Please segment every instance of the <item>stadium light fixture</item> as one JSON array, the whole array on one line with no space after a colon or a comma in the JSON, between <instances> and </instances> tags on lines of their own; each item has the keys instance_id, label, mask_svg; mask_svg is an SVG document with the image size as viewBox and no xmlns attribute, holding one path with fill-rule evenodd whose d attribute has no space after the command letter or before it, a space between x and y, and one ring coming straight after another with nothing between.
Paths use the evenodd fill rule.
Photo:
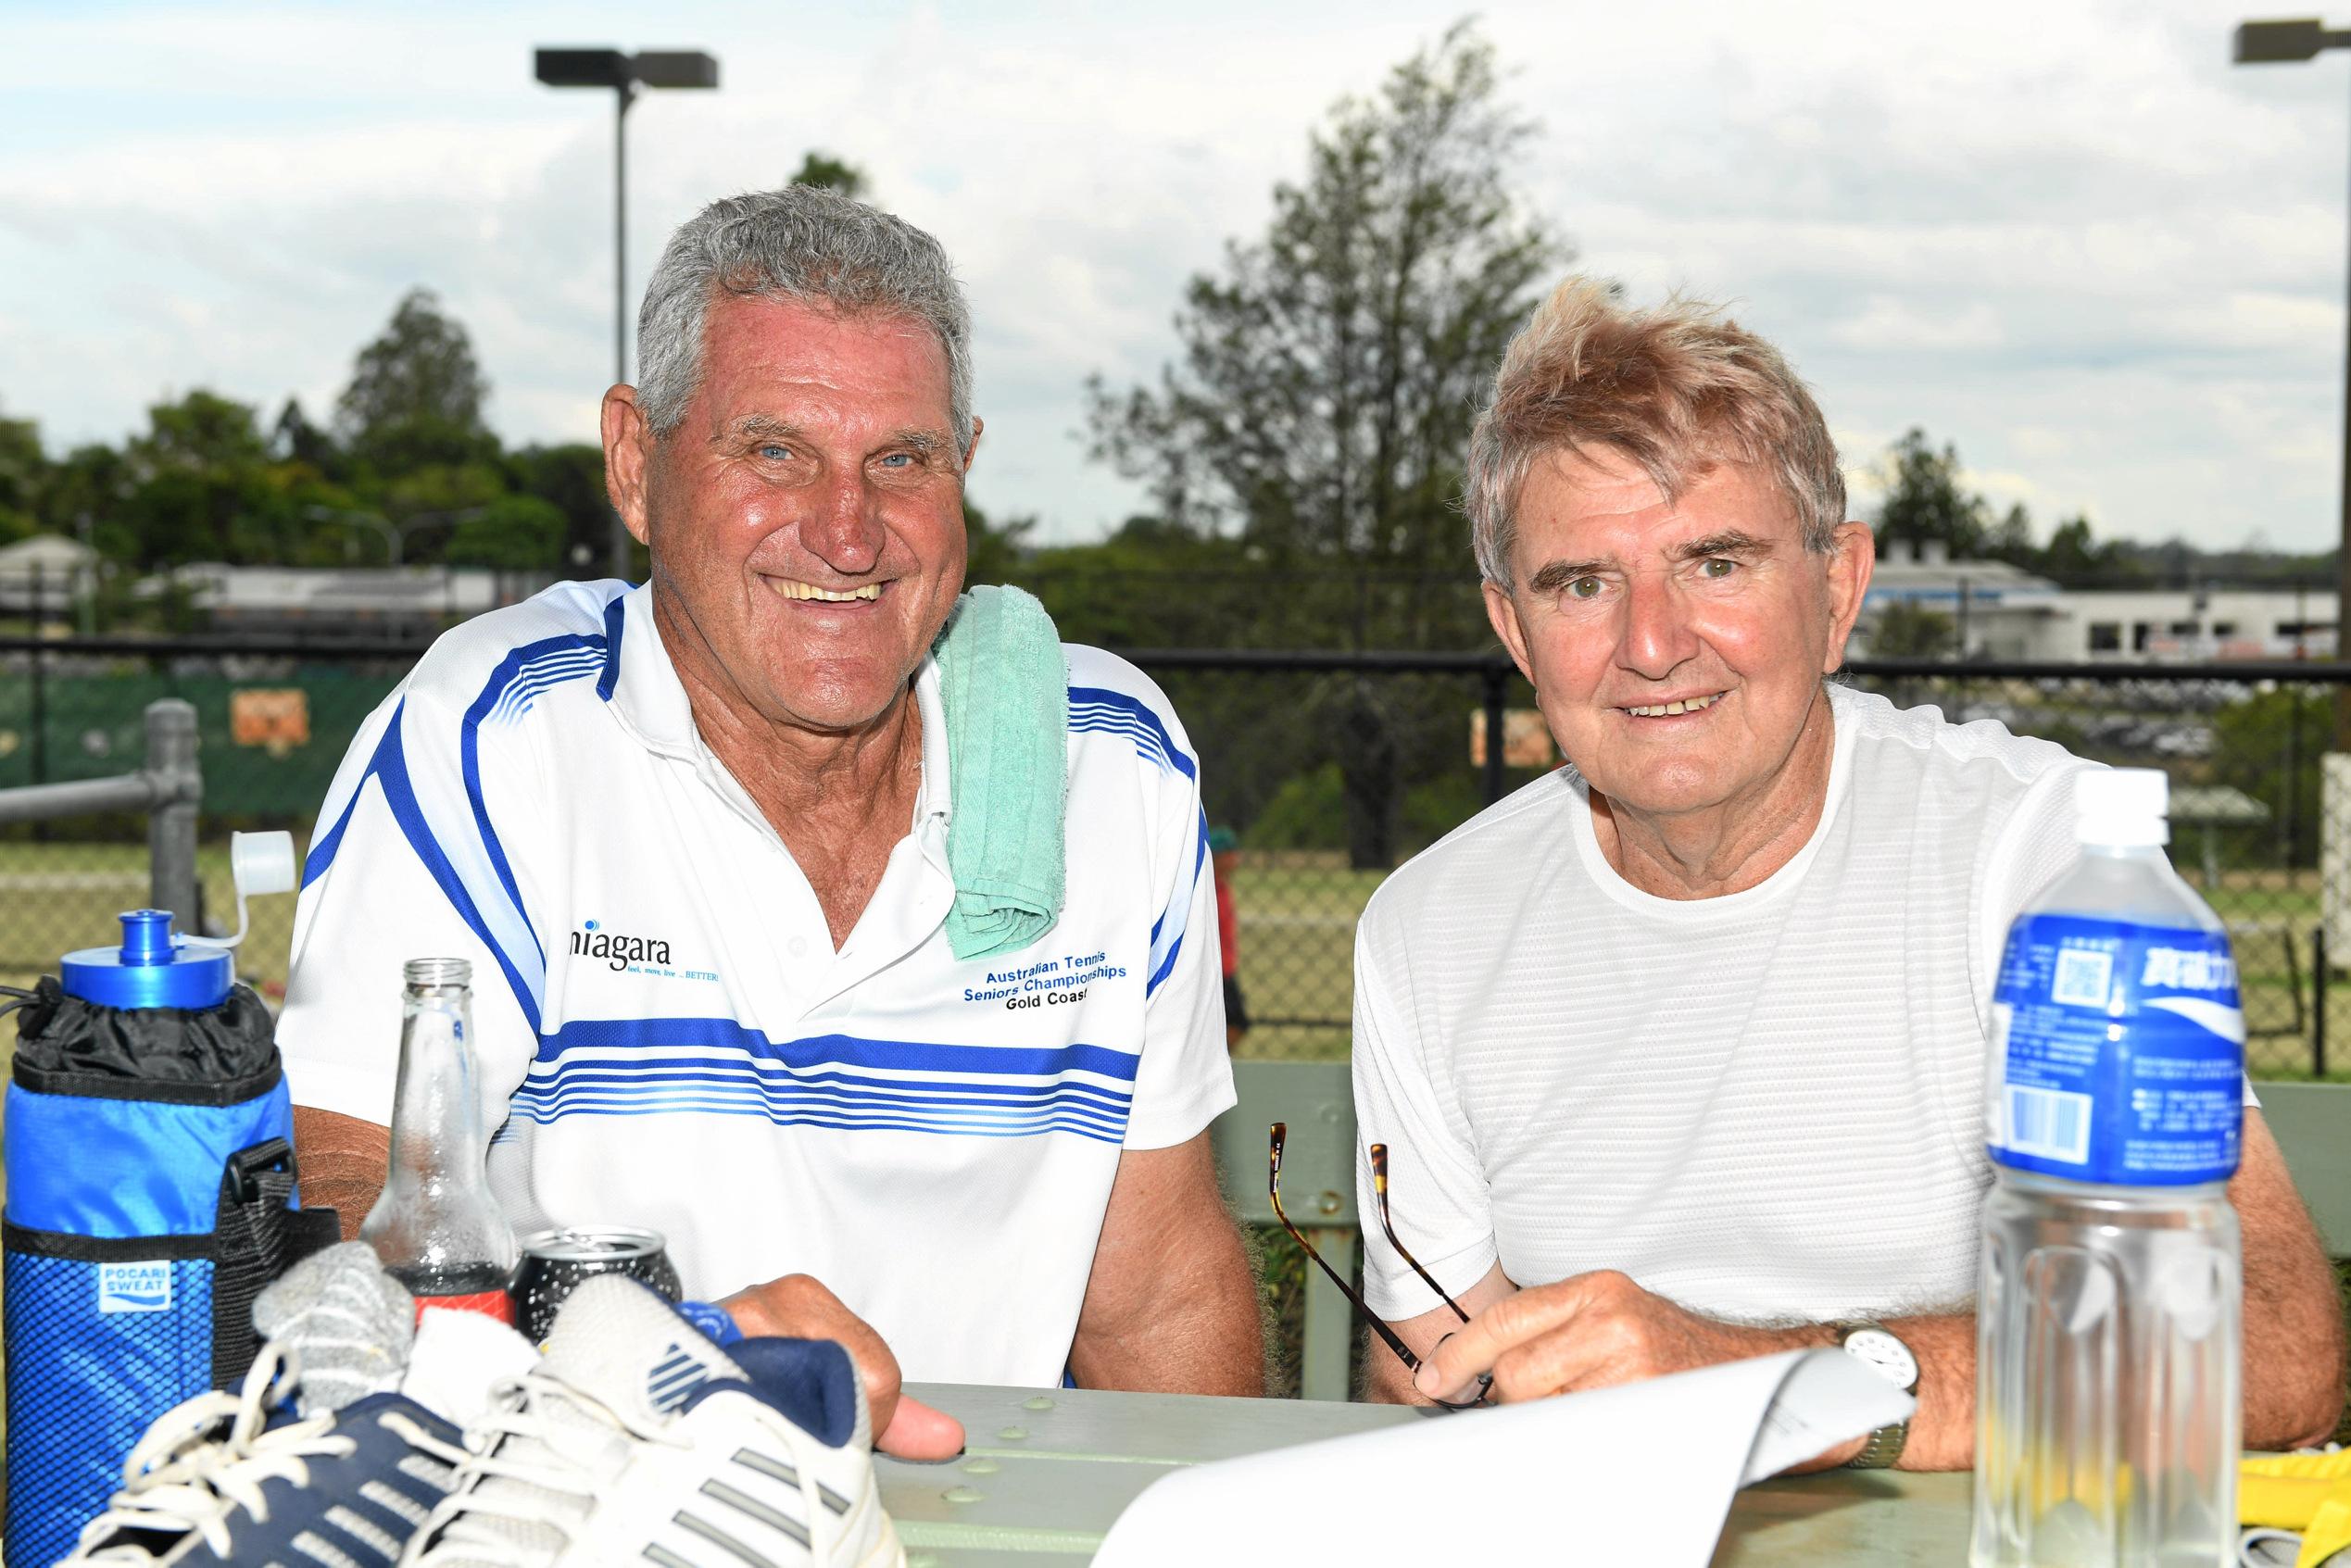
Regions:
<instances>
[{"instance_id":1,"label":"stadium light fixture","mask_svg":"<svg viewBox=\"0 0 2351 1568\"><path fill-rule=\"evenodd\" d=\"M548 86L604 88L615 92L615 383L628 381L628 307L626 268L625 183L625 119L639 89L717 89L720 68L714 56L702 51L649 51L631 55L617 48L537 48L534 58L534 78ZM632 540L616 511L611 521L610 552L611 575L626 577Z\"/></svg>"},{"instance_id":2,"label":"stadium light fixture","mask_svg":"<svg viewBox=\"0 0 2351 1568\"><path fill-rule=\"evenodd\" d=\"M2307 62L2327 49L2351 47L2351 30L2330 30L2317 18L2244 21L2234 31L2233 61L2239 65ZM2341 463L2336 629L2336 660L2351 659L2351 318L2346 318L2345 389ZM2334 749L2351 752L2351 686L2336 687Z\"/></svg>"}]
</instances>

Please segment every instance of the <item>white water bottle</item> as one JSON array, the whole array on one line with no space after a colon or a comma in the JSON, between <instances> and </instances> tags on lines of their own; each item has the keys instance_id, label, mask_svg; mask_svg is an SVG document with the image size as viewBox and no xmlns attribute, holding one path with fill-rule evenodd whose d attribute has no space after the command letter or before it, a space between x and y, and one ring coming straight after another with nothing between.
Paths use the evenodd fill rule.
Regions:
<instances>
[{"instance_id":1,"label":"white water bottle","mask_svg":"<svg viewBox=\"0 0 2351 1568\"><path fill-rule=\"evenodd\" d=\"M2239 1160L2244 1029L2226 928L2166 860L2168 777L2152 770L2092 770L2076 781L2080 859L2018 916L2008 936L1997 986L1987 1139L1997 1179L1985 1205L1980 1288L1975 1496L1971 1562L1975 1568L2220 1568L2236 1561L2235 1479L2239 1457L2241 1264L2238 1223L2224 1188Z\"/></svg>"}]
</instances>

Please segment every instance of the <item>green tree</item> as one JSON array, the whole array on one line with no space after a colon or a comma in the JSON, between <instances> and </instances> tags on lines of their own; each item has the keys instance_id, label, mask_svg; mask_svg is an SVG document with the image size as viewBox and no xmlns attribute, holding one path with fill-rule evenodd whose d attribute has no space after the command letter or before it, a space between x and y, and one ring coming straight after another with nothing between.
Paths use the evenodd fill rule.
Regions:
<instances>
[{"instance_id":1,"label":"green tree","mask_svg":"<svg viewBox=\"0 0 2351 1568\"><path fill-rule=\"evenodd\" d=\"M966 499L963 506L967 543L966 584L1021 584L1028 553L1027 538L1037 521L1033 516L1011 518L999 524L976 505Z\"/></svg>"},{"instance_id":2,"label":"green tree","mask_svg":"<svg viewBox=\"0 0 2351 1568\"><path fill-rule=\"evenodd\" d=\"M590 443L567 443L526 447L508 453L503 463L509 489L548 501L559 509L565 521L564 540L555 565L566 571L603 560L609 545L611 513L606 485L604 458L600 445Z\"/></svg>"},{"instance_id":3,"label":"green tree","mask_svg":"<svg viewBox=\"0 0 2351 1568\"><path fill-rule=\"evenodd\" d=\"M1867 637L1867 656L1874 659L1947 658L1955 656L1955 625L1953 616L1899 598L1888 603L1879 613Z\"/></svg>"},{"instance_id":4,"label":"green tree","mask_svg":"<svg viewBox=\"0 0 2351 1568\"><path fill-rule=\"evenodd\" d=\"M488 388L462 325L445 313L432 292L418 287L402 298L383 332L358 352L350 383L337 398L336 430L354 457L380 474L400 474L429 464L460 465L496 458L497 444L482 419Z\"/></svg>"},{"instance_id":5,"label":"green tree","mask_svg":"<svg viewBox=\"0 0 2351 1568\"><path fill-rule=\"evenodd\" d=\"M2271 843L2257 846L2246 841L2247 829L2230 832L2232 858L2242 855L2258 864L2316 865L2320 850L2322 799L2321 757L2331 746L2334 717L2334 697L2323 689L2286 686L2247 695L2225 704L2214 713L2213 784L2234 786L2267 806L2271 813L2264 830Z\"/></svg>"},{"instance_id":6,"label":"green tree","mask_svg":"<svg viewBox=\"0 0 2351 1568\"><path fill-rule=\"evenodd\" d=\"M1889 449L1880 467L1886 492L1875 529L1880 553L1892 553L1892 546L1930 543L1944 545L1952 559L1981 558L1989 536L1984 498L1963 488L1959 458L1955 446L1946 444L1937 452L1922 429L1914 427Z\"/></svg>"},{"instance_id":7,"label":"green tree","mask_svg":"<svg viewBox=\"0 0 2351 1568\"><path fill-rule=\"evenodd\" d=\"M553 503L536 496L509 495L497 498L455 524L445 557L451 563L524 572L555 571L561 567L566 528L565 514Z\"/></svg>"},{"instance_id":8,"label":"green tree","mask_svg":"<svg viewBox=\"0 0 2351 1568\"><path fill-rule=\"evenodd\" d=\"M808 185L833 190L853 199L863 199L869 189L869 178L861 169L829 153L812 150L806 154L798 169L789 177L787 183Z\"/></svg>"},{"instance_id":9,"label":"green tree","mask_svg":"<svg viewBox=\"0 0 2351 1568\"><path fill-rule=\"evenodd\" d=\"M0 545L11 542L37 531L40 508L47 484L49 467L34 421L0 417Z\"/></svg>"},{"instance_id":10,"label":"green tree","mask_svg":"<svg viewBox=\"0 0 2351 1568\"><path fill-rule=\"evenodd\" d=\"M121 449L102 444L86 444L70 451L50 467L46 477L41 511L42 521L50 532L77 533L84 517L92 521L92 544L108 561L135 559L137 542L119 512L133 484L131 463Z\"/></svg>"},{"instance_id":11,"label":"green tree","mask_svg":"<svg viewBox=\"0 0 2351 1568\"><path fill-rule=\"evenodd\" d=\"M283 492L268 472L269 455L252 407L201 389L148 409L148 429L127 444L128 491L115 511L130 535L130 554L143 571L202 560L236 561L258 550L258 558L272 558L270 545L292 522Z\"/></svg>"},{"instance_id":12,"label":"green tree","mask_svg":"<svg viewBox=\"0 0 2351 1568\"><path fill-rule=\"evenodd\" d=\"M1425 592L1436 576L1467 580L1467 528L1455 505L1474 407L1508 340L1532 309L1535 286L1570 254L1513 193L1507 178L1534 132L1532 122L1502 102L1494 47L1465 21L1393 69L1372 98L1341 100L1310 138L1304 179L1275 187L1272 221L1262 238L1229 243L1219 272L1192 278L1175 322L1183 355L1152 384L1114 391L1098 376L1089 383L1091 455L1150 486L1167 527L1239 545L1257 590L1224 600L1237 615L1219 639L1282 644L1270 631L1308 607L1317 613L1314 642L1414 648L1481 645L1489 636L1474 596ZM1324 751L1289 759L1306 768L1335 757L1344 780L1345 837L1353 865L1380 869L1393 863L1403 794L1452 752L1424 738L1457 733L1453 704L1432 685L1408 700L1357 681L1326 682L1298 724Z\"/></svg>"},{"instance_id":13,"label":"green tree","mask_svg":"<svg viewBox=\"0 0 2351 1568\"><path fill-rule=\"evenodd\" d=\"M1113 392L1099 376L1090 383L1091 454L1150 486L1164 519L1204 533L1231 533L1263 551L1263 567L1290 577L1326 567L1466 571L1466 528L1455 507L1473 406L1509 337L1531 310L1533 286L1569 253L1514 195L1505 178L1534 131L1530 122L1501 103L1494 48L1465 21L1394 69L1372 100L1342 100L1310 140L1304 181L1276 186L1272 224L1262 239L1228 244L1221 274L1194 276L1175 322L1184 355L1151 385ZM1359 645L1425 646L1459 640L1461 627L1436 625L1420 596L1406 594L1360 603L1352 631Z\"/></svg>"},{"instance_id":14,"label":"green tree","mask_svg":"<svg viewBox=\"0 0 2351 1568\"><path fill-rule=\"evenodd\" d=\"M270 447L272 455L283 461L300 462L323 474L335 468L339 457L331 433L312 423L296 397L288 396L270 430Z\"/></svg>"}]
</instances>

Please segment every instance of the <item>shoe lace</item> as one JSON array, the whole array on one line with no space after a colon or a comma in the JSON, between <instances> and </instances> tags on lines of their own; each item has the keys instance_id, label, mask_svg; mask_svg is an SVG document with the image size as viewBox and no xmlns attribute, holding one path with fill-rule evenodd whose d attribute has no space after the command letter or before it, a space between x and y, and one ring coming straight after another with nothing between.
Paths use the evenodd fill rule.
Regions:
<instances>
[{"instance_id":1,"label":"shoe lace","mask_svg":"<svg viewBox=\"0 0 2351 1568\"><path fill-rule=\"evenodd\" d=\"M261 1484L276 1477L307 1487L309 1459L347 1456L357 1447L352 1438L333 1434L333 1415L323 1414L265 1430L270 1411L291 1398L298 1374L298 1359L289 1347L265 1346L235 1395L213 1390L184 1401L155 1421L123 1462L123 1484L105 1511L84 1526L76 1549L64 1564L152 1563L154 1553L136 1540L118 1540L121 1535L198 1533L216 1557L231 1555L230 1516L240 1509L256 1523L266 1523L270 1510Z\"/></svg>"},{"instance_id":2,"label":"shoe lace","mask_svg":"<svg viewBox=\"0 0 2351 1568\"><path fill-rule=\"evenodd\" d=\"M560 1552L584 1543L583 1527L605 1480L559 1435L595 1424L640 1441L679 1446L682 1439L628 1420L572 1386L534 1371L504 1381L494 1391L490 1410L466 1433L468 1452L459 1460L452 1487L412 1537L401 1559L401 1568L458 1568L459 1564L489 1564L500 1568L542 1568Z\"/></svg>"}]
</instances>

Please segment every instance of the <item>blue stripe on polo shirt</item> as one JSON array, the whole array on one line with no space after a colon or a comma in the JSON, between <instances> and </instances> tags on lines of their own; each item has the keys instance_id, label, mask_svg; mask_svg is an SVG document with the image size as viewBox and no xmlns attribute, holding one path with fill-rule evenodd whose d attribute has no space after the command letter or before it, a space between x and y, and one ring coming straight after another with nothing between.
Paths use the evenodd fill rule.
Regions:
<instances>
[{"instance_id":1,"label":"blue stripe on polo shirt","mask_svg":"<svg viewBox=\"0 0 2351 1568\"><path fill-rule=\"evenodd\" d=\"M488 859L515 913L532 938L539 971L545 973L545 950L522 900L519 885L487 810L479 770L479 730L485 717L511 718L527 709L532 696L553 685L600 672L608 641L603 635L575 634L555 636L514 649L502 659L462 720L460 727L460 767L465 794Z\"/></svg>"},{"instance_id":2,"label":"blue stripe on polo shirt","mask_svg":"<svg viewBox=\"0 0 2351 1568\"><path fill-rule=\"evenodd\" d=\"M604 666L596 687L597 696L608 703L613 699L621 671L621 659L624 623L623 595L615 595L606 608L604 619L606 644Z\"/></svg>"},{"instance_id":3,"label":"blue stripe on polo shirt","mask_svg":"<svg viewBox=\"0 0 2351 1568\"><path fill-rule=\"evenodd\" d=\"M691 1113L759 1116L775 1124L987 1136L1027 1136L1060 1131L1111 1143L1122 1143L1139 1060L1135 1054L1080 1043L1051 1048L863 1039L836 1034L778 1042L730 1018L573 1021L543 1038L538 1057L511 1101L514 1115L542 1125L569 1116Z\"/></svg>"},{"instance_id":4,"label":"blue stripe on polo shirt","mask_svg":"<svg viewBox=\"0 0 2351 1568\"><path fill-rule=\"evenodd\" d=\"M1194 864L1190 878L1179 882L1165 910L1154 923L1151 934L1151 969L1145 987L1149 998L1169 975L1181 950L1191 905L1201 874L1208 862L1209 830L1203 809L1199 816Z\"/></svg>"},{"instance_id":5,"label":"blue stripe on polo shirt","mask_svg":"<svg viewBox=\"0 0 2351 1568\"><path fill-rule=\"evenodd\" d=\"M368 770L376 778L393 817L419 858L464 922L497 960L534 1032L540 1027L538 983L544 977L544 963L527 979L517 960L495 938L468 888L433 834L416 797L400 741L406 702L401 704Z\"/></svg>"},{"instance_id":6,"label":"blue stripe on polo shirt","mask_svg":"<svg viewBox=\"0 0 2351 1568\"><path fill-rule=\"evenodd\" d=\"M338 816L305 859L302 882L306 888L331 868L369 779L375 779L404 836L467 925L496 957L534 1033L540 1022L540 994L546 969L545 950L523 906L516 877L488 812L480 775L479 731L484 722L508 722L526 712L537 696L560 684L609 672L610 634L573 633L550 637L512 649L503 658L460 721L459 751L462 789L484 852L497 883L497 891L471 889L436 838L417 797L402 742L406 700L396 706L387 729ZM509 952L492 933L476 894L496 897L500 892L532 944L531 953ZM606 616L610 628L617 598Z\"/></svg>"},{"instance_id":7,"label":"blue stripe on polo shirt","mask_svg":"<svg viewBox=\"0 0 2351 1568\"><path fill-rule=\"evenodd\" d=\"M1068 690L1069 729L1074 733L1102 733L1123 734L1132 739L1138 754L1189 779L1197 779L1197 761L1176 745L1163 720L1147 703L1132 696L1106 688L1072 685Z\"/></svg>"}]
</instances>

